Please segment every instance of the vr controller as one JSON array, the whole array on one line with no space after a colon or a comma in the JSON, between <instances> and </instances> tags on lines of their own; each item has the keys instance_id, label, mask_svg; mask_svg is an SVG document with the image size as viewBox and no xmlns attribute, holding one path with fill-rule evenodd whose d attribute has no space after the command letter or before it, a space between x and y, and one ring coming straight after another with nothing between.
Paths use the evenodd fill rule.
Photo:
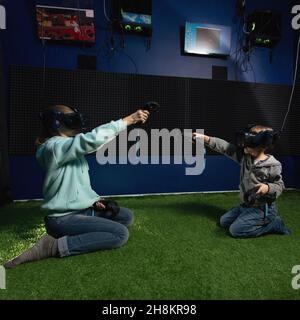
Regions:
<instances>
[{"instance_id":1,"label":"vr controller","mask_svg":"<svg viewBox=\"0 0 300 320\"><path fill-rule=\"evenodd\" d=\"M120 208L117 202L109 200L100 200L102 201L98 201L103 204L105 207L104 209L100 209L96 206L96 202L93 206L94 210L100 214L105 214L110 217L114 217L119 214Z\"/></svg>"},{"instance_id":2,"label":"vr controller","mask_svg":"<svg viewBox=\"0 0 300 320\"><path fill-rule=\"evenodd\" d=\"M276 144L278 141L280 137L280 132L279 132L272 130L267 130L256 133L251 132L251 129L256 126L254 125L249 125L248 127L243 130L236 133L236 145L240 148L247 148L245 147L255 148L260 146L266 148L270 147Z\"/></svg>"},{"instance_id":3,"label":"vr controller","mask_svg":"<svg viewBox=\"0 0 300 320\"><path fill-rule=\"evenodd\" d=\"M259 187L255 187L247 191L244 195L244 201L246 205L253 206L256 202L260 200L262 196L261 195L256 193L258 191Z\"/></svg>"},{"instance_id":4,"label":"vr controller","mask_svg":"<svg viewBox=\"0 0 300 320\"><path fill-rule=\"evenodd\" d=\"M160 108L160 106L157 102L151 101L147 102L142 108L142 110L145 110L151 113L158 112Z\"/></svg>"}]
</instances>

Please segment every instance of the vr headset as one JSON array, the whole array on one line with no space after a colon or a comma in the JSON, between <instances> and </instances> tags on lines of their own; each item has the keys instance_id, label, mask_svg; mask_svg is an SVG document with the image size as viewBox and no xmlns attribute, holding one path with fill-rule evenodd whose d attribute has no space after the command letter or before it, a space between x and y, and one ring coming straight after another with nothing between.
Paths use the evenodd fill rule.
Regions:
<instances>
[{"instance_id":1,"label":"vr headset","mask_svg":"<svg viewBox=\"0 0 300 320\"><path fill-rule=\"evenodd\" d=\"M248 147L253 148L260 147L267 148L275 145L279 139L280 137L280 132L279 132L272 130L267 130L256 133L251 132L251 129L256 126L252 124L243 130L236 133L236 145L240 148L244 148Z\"/></svg>"},{"instance_id":2,"label":"vr headset","mask_svg":"<svg viewBox=\"0 0 300 320\"><path fill-rule=\"evenodd\" d=\"M53 131L57 131L61 126L63 126L69 129L75 130L79 130L80 131L85 129L87 125L87 121L85 116L81 113L76 108L68 106L69 108L73 110L73 113L70 113L66 114L57 110L47 110L39 114L39 117L42 122L43 126Z\"/></svg>"},{"instance_id":3,"label":"vr headset","mask_svg":"<svg viewBox=\"0 0 300 320\"><path fill-rule=\"evenodd\" d=\"M256 202L257 201L259 201L262 197L262 196L256 193L259 188L260 187L254 187L254 188L247 191L244 195L244 203L249 206L253 206Z\"/></svg>"}]
</instances>

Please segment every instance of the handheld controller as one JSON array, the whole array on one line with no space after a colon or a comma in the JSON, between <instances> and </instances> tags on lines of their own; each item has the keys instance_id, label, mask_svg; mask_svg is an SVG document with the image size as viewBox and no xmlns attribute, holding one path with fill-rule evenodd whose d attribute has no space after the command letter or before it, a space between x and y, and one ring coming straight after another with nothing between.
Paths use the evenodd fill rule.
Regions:
<instances>
[{"instance_id":1,"label":"handheld controller","mask_svg":"<svg viewBox=\"0 0 300 320\"><path fill-rule=\"evenodd\" d=\"M145 110L151 113L158 112L160 108L160 106L157 102L151 101L147 102L142 108L142 110Z\"/></svg>"},{"instance_id":2,"label":"handheld controller","mask_svg":"<svg viewBox=\"0 0 300 320\"><path fill-rule=\"evenodd\" d=\"M98 209L95 203L93 207L95 211L101 213L105 213L110 216L113 217L114 217L119 213L120 209L120 208L117 202L109 200L103 200L99 201L106 207L103 209Z\"/></svg>"}]
</instances>

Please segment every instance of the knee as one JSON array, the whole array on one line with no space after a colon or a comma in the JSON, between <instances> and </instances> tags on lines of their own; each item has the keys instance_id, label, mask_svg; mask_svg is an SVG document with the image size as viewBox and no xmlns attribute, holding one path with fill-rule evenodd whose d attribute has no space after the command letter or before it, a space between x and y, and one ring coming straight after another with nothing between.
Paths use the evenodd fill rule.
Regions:
<instances>
[{"instance_id":1,"label":"knee","mask_svg":"<svg viewBox=\"0 0 300 320\"><path fill-rule=\"evenodd\" d=\"M122 224L123 224L127 227L131 226L133 224L134 220L134 215L132 211L127 208L121 207L120 210L120 214L122 217Z\"/></svg>"},{"instance_id":2,"label":"knee","mask_svg":"<svg viewBox=\"0 0 300 320\"><path fill-rule=\"evenodd\" d=\"M122 246L126 244L129 238L129 232L126 226L120 224L115 232L116 239L115 248L121 247Z\"/></svg>"},{"instance_id":3,"label":"knee","mask_svg":"<svg viewBox=\"0 0 300 320\"><path fill-rule=\"evenodd\" d=\"M235 238L239 238L242 237L241 227L236 223L233 223L229 228L229 232L231 236Z\"/></svg>"},{"instance_id":4,"label":"knee","mask_svg":"<svg viewBox=\"0 0 300 320\"><path fill-rule=\"evenodd\" d=\"M224 219L225 221L224 216L221 216L220 220L219 221L220 226L224 228L225 228L225 226Z\"/></svg>"},{"instance_id":5,"label":"knee","mask_svg":"<svg viewBox=\"0 0 300 320\"><path fill-rule=\"evenodd\" d=\"M223 217L222 215L219 221L219 223L222 228L226 228L230 226L228 224L228 220L226 216L227 215L223 215Z\"/></svg>"}]
</instances>

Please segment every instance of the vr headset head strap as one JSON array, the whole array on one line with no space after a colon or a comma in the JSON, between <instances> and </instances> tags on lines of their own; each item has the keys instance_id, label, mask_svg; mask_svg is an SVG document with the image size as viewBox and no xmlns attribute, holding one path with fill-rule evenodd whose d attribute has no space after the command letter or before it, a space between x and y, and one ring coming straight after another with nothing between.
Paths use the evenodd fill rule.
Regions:
<instances>
[{"instance_id":1,"label":"vr headset head strap","mask_svg":"<svg viewBox=\"0 0 300 320\"><path fill-rule=\"evenodd\" d=\"M255 124L251 123L253 124L248 124L246 128L243 130L250 133L252 128L253 128L257 125Z\"/></svg>"}]
</instances>

